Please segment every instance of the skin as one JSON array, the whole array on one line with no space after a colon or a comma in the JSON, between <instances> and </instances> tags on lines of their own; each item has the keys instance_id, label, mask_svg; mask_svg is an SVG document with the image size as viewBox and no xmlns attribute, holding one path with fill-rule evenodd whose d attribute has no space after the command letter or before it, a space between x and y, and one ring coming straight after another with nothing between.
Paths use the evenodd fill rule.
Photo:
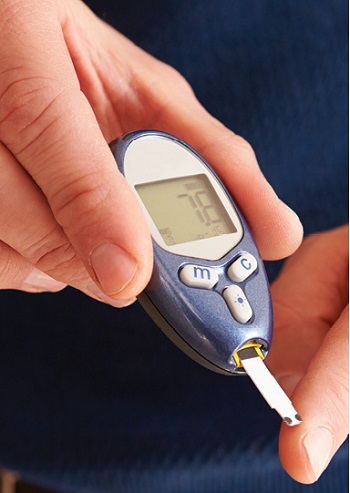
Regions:
<instances>
[{"instance_id":1,"label":"skin","mask_svg":"<svg viewBox=\"0 0 350 493\"><path fill-rule=\"evenodd\" d=\"M301 242L302 230L299 220L277 197L262 175L253 152L248 143L210 116L198 102L186 81L172 68L154 59L94 16L84 4L76 1L33 0L4 0L0 6L0 35L8 41L0 45L0 191L1 255L0 286L21 289L48 289L42 277L33 267L64 284L68 284L118 306L126 304L145 287L152 269L152 255L150 239L145 221L134 196L119 172L106 143L128 131L141 128L158 128L173 133L189 142L212 163L232 191L235 184L236 197L252 227L263 255L267 258L281 258L293 252ZM244 200L248 182L255 200Z\"/></svg>"},{"instance_id":2,"label":"skin","mask_svg":"<svg viewBox=\"0 0 350 493\"><path fill-rule=\"evenodd\" d=\"M349 325L348 304L348 266L349 262L348 241L348 225L329 231L313 235L306 239L299 250L286 263L279 277L272 287L272 294L275 319L275 332L271 352L267 361L270 369L288 395L292 397L293 404L303 419L302 424L292 428L282 424L279 443L280 458L284 467L293 478L302 483L312 483L318 479L339 447L347 437L349 427L348 390L348 329Z\"/></svg>"},{"instance_id":3,"label":"skin","mask_svg":"<svg viewBox=\"0 0 350 493\"><path fill-rule=\"evenodd\" d=\"M130 304L148 282L152 269L152 248L147 226L134 196L124 179L119 173L107 143L125 132L142 128L155 128L170 132L187 141L212 164L234 197L250 225L264 259L274 260L290 256L302 241L302 229L299 219L276 195L261 173L254 152L248 143L208 114L195 97L189 85L178 72L147 54L99 19L80 0L3 0L0 4L0 36L7 41L0 45L0 288L30 291L56 291L70 285L93 297L118 307ZM299 480L306 474L304 457L301 453L296 456L294 465L282 458L288 456L281 444L281 456L287 470ZM292 446L296 439L282 429L281 442ZM307 398L310 408L318 401Z\"/></svg>"}]
</instances>

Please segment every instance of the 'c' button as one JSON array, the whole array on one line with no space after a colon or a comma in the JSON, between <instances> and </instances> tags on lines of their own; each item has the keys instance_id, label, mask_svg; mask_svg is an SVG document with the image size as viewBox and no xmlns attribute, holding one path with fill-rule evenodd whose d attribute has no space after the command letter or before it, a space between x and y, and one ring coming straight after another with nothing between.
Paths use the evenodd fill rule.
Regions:
<instances>
[{"instance_id":1,"label":"'c' button","mask_svg":"<svg viewBox=\"0 0 350 493\"><path fill-rule=\"evenodd\" d=\"M253 255L249 253L244 253L246 254L241 255L238 259L234 261L228 269L227 273L230 279L235 282L242 282L245 280L255 272L257 268L257 261Z\"/></svg>"}]
</instances>

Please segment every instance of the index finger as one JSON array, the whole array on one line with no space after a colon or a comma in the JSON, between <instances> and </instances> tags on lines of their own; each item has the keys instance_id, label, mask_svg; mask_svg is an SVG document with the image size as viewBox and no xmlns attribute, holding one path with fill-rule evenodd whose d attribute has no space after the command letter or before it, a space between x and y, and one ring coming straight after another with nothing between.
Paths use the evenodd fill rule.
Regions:
<instances>
[{"instance_id":1,"label":"index finger","mask_svg":"<svg viewBox=\"0 0 350 493\"><path fill-rule=\"evenodd\" d=\"M227 128L205 110L196 98L187 82L175 70L148 57L147 59L133 69L134 84L141 93L141 99L152 103L157 110L155 116L148 118L148 125L170 132L187 142L207 160L223 180L242 211L250 226L263 258L267 260L276 260L292 254L298 247L302 239L303 229L299 219L295 213L281 201L264 177L252 148L247 141ZM132 47L132 52L137 49ZM144 80L149 81L145 85Z\"/></svg>"}]
</instances>

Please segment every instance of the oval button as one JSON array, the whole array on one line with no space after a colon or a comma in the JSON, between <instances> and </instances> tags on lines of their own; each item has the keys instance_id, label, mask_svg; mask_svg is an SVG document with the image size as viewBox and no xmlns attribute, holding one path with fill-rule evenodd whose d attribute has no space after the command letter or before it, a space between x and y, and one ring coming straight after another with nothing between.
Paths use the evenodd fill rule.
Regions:
<instances>
[{"instance_id":1,"label":"oval button","mask_svg":"<svg viewBox=\"0 0 350 493\"><path fill-rule=\"evenodd\" d=\"M239 323L245 324L253 317L253 312L251 307L243 291L239 286L235 285L230 285L223 293L224 298L233 316Z\"/></svg>"},{"instance_id":2,"label":"oval button","mask_svg":"<svg viewBox=\"0 0 350 493\"><path fill-rule=\"evenodd\" d=\"M257 261L253 255L249 253L245 253L233 262L228 269L227 273L230 279L235 282L242 282L255 272L257 268Z\"/></svg>"},{"instance_id":3,"label":"oval button","mask_svg":"<svg viewBox=\"0 0 350 493\"><path fill-rule=\"evenodd\" d=\"M215 269L209 267L189 264L182 268L179 274L180 280L185 284L190 287L202 288L209 289L213 288L217 283L219 279L218 274Z\"/></svg>"}]
</instances>

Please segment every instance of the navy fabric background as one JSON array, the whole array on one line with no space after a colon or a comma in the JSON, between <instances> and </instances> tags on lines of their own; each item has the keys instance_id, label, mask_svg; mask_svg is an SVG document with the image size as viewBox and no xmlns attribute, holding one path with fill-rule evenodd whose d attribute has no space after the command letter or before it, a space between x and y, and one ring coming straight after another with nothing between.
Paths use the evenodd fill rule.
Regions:
<instances>
[{"instance_id":1,"label":"navy fabric background","mask_svg":"<svg viewBox=\"0 0 350 493\"><path fill-rule=\"evenodd\" d=\"M56 488L65 493L196 493L265 492L347 492L347 445L342 447L319 482L312 486L299 485L290 479L278 463L277 442L280 420L269 408L247 379L218 376L194 364L166 339L137 305L119 311L83 297L80 293L68 289L57 295L32 295L10 291L0 293L0 465L18 471L28 479ZM348 89L347 54L347 3L342 0L305 1L301 0L175 0L132 0L122 1L93 2L95 11L146 50L177 68L190 82L202 104L228 126L251 142L264 172L278 193L301 217L307 234L339 225L348 221L347 186ZM278 264L267 265L271 280L277 272Z\"/></svg>"}]
</instances>

